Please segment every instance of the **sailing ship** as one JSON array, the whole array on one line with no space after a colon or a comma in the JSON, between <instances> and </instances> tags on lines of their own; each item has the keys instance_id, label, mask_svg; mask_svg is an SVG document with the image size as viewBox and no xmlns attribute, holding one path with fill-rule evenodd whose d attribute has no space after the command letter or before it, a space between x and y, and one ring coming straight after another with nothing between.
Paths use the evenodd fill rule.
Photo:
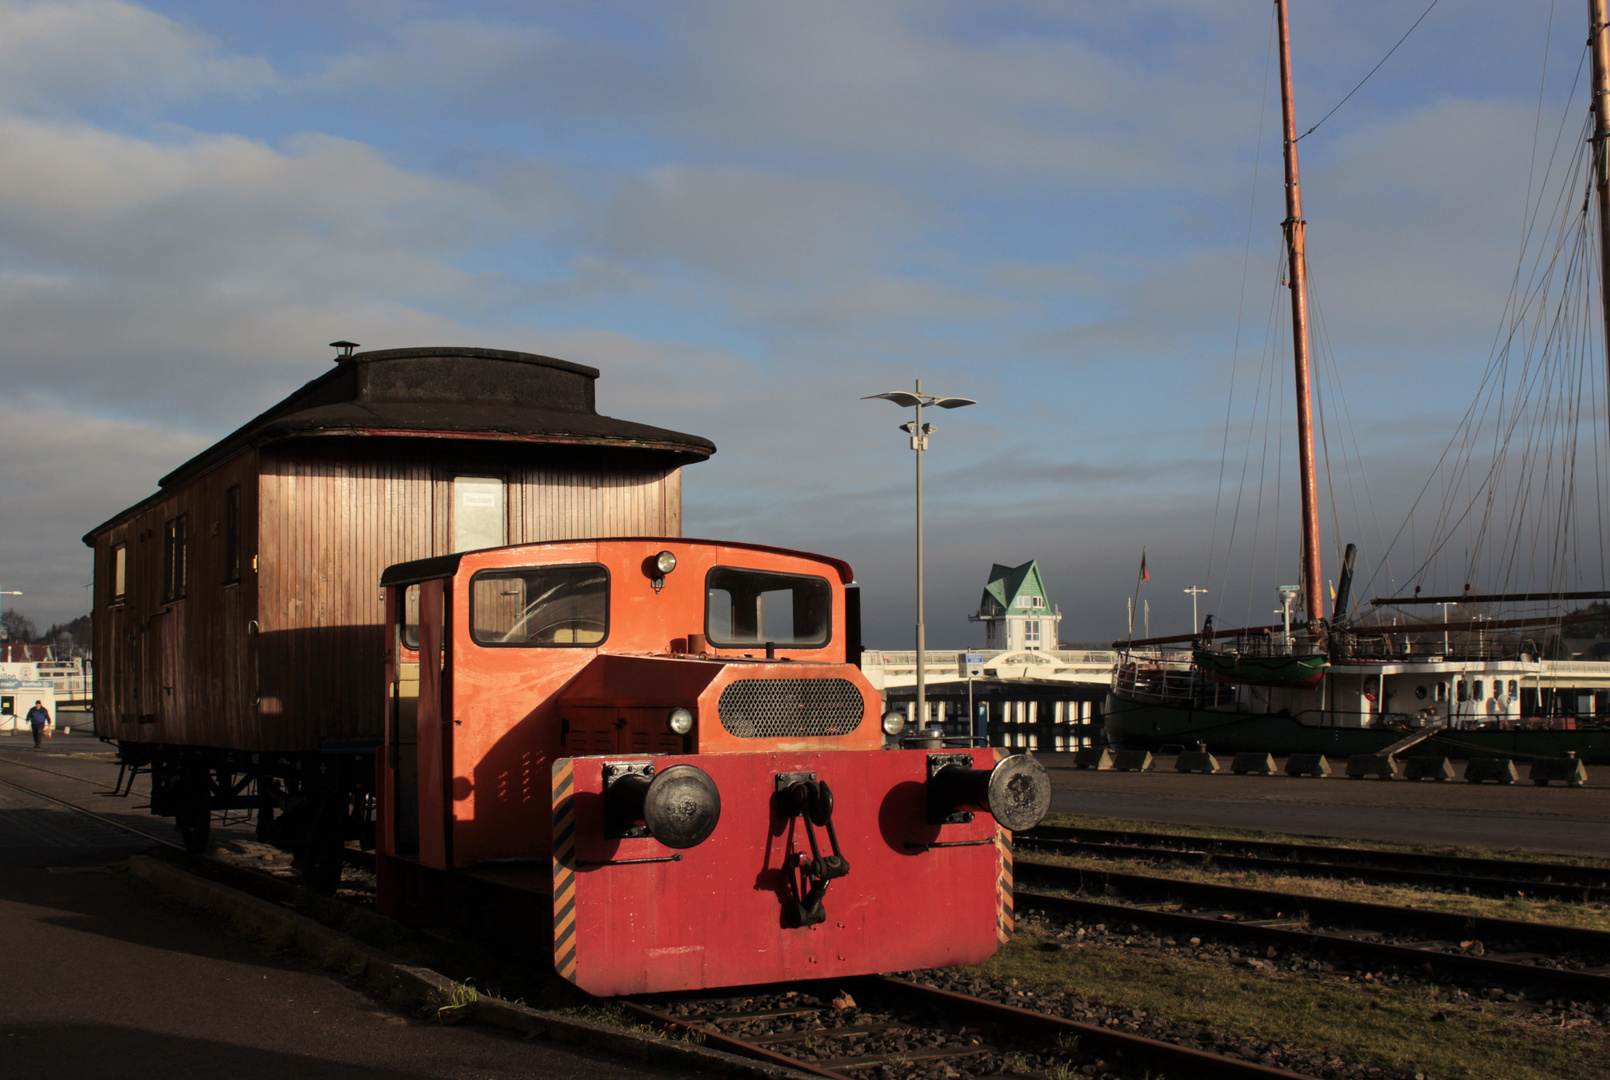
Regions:
<instances>
[{"instance_id":1,"label":"sailing ship","mask_svg":"<svg viewBox=\"0 0 1610 1080\"><path fill-rule=\"evenodd\" d=\"M1568 614L1567 605L1610 600L1610 591L1568 591L1559 586L1532 591L1483 593L1468 585L1458 594L1373 597L1363 612L1350 606L1356 546L1346 545L1330 614L1325 613L1312 408L1305 229L1298 166L1286 2L1275 0L1282 99L1286 214L1283 224L1291 313L1302 524L1301 586L1281 586L1282 623L1239 630L1215 630L1212 615L1196 634L1115 642L1120 655L1104 710L1108 742L1126 748L1155 750L1200 744L1215 752L1321 753L1333 757L1403 752L1459 758L1531 759L1575 755L1585 762L1610 764L1610 662L1560 658L1559 642L1566 624L1610 621L1604 604ZM1610 106L1610 41L1603 0L1590 0L1593 114L1589 157L1596 196L1601 322L1610 345L1610 164L1606 160L1607 110ZM1494 618L1494 609L1546 605L1547 616ZM1443 622L1414 614L1442 604ZM1586 228L1589 201L1584 197L1578 224ZM1451 621L1450 606L1463 614Z\"/></svg>"}]
</instances>

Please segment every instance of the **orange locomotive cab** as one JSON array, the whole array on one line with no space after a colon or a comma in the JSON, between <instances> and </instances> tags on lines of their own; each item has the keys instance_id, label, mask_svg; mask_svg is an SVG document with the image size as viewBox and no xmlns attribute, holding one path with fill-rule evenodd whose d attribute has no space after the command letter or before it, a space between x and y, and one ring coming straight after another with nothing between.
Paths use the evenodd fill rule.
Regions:
<instances>
[{"instance_id":1,"label":"orange locomotive cab","mask_svg":"<svg viewBox=\"0 0 1610 1080\"><path fill-rule=\"evenodd\" d=\"M670 990L975 962L989 956L1010 930L1010 857L1002 826L1021 828L1044 815L1050 795L1042 769L1026 756L1000 762L988 748L884 751L880 697L859 670L859 629L849 566L831 558L759 546L654 538L556 542L477 551L392 566L383 577L389 623L386 744L377 762L377 861L382 907L395 913L440 889L442 874L525 891L533 915L550 916L554 967L581 988L599 994Z\"/></svg>"}]
</instances>

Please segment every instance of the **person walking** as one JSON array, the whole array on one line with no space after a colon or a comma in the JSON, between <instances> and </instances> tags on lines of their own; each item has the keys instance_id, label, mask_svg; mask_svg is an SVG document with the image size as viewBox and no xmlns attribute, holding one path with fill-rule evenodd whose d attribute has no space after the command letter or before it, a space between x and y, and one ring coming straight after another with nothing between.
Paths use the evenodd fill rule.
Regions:
<instances>
[{"instance_id":1,"label":"person walking","mask_svg":"<svg viewBox=\"0 0 1610 1080\"><path fill-rule=\"evenodd\" d=\"M32 708L27 714L26 719L31 729L35 749L41 749L46 728L50 722L50 715L40 701L36 700Z\"/></svg>"}]
</instances>

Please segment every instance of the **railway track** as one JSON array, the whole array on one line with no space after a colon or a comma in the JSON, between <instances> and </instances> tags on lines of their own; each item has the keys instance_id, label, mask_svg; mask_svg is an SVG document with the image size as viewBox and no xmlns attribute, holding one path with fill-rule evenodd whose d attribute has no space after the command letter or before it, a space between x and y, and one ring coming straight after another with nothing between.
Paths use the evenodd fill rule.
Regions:
<instances>
[{"instance_id":1,"label":"railway track","mask_svg":"<svg viewBox=\"0 0 1610 1080\"><path fill-rule=\"evenodd\" d=\"M1391 906L1139 874L1067 866L1018 858L1016 907L1074 919L1143 926L1177 937L1210 937L1285 953L1322 954L1347 958L1368 966L1395 966L1439 979L1454 978L1490 986L1523 986L1580 998L1610 1001L1610 932L1523 921Z\"/></svg>"},{"instance_id":2,"label":"railway track","mask_svg":"<svg viewBox=\"0 0 1610 1080\"><path fill-rule=\"evenodd\" d=\"M887 1075L884 1065L900 1071L941 1063L958 1078L1067 1074L1076 1066L1091 1065L1094 1077L1140 1077L1152 1072L1237 1080L1274 1080L1309 1075L1218 1051L1123 1029L1117 1020L1092 1024L897 978L867 977L840 982L822 997L805 988L737 998L710 997L619 1002L626 1011L675 1035L693 1031L707 1045L820 1076L854 1080ZM301 890L290 880L219 859L187 853L180 842L114 819L92 808L2 775L0 783L162 846L175 864L234 888L279 902L292 900ZM37 764L5 761L33 771L102 787L103 781ZM852 996L836 1007L832 999L847 990Z\"/></svg>"},{"instance_id":3,"label":"railway track","mask_svg":"<svg viewBox=\"0 0 1610 1080\"><path fill-rule=\"evenodd\" d=\"M1020 1075L1146 1076L1159 1069L1168 1075L1237 1080L1293 1080L1308 1074L1179 1042L1026 1009L901 978L879 976L844 980L828 986L766 991L746 996L623 1002L630 1014L675 1034L693 1034L707 1045L833 1080L889 1074L884 1070L944 1066L947 1076L984 1078Z\"/></svg>"},{"instance_id":4,"label":"railway track","mask_svg":"<svg viewBox=\"0 0 1610 1080\"><path fill-rule=\"evenodd\" d=\"M1168 834L1070 827L1041 826L1016 838L1020 846L1049 852L1121 859L1173 860L1236 869L1247 869L1292 875L1418 885L1488 895L1560 899L1582 902L1610 899L1610 867L1592 867L1546 862L1431 855L1293 843L1196 838Z\"/></svg>"}]
</instances>

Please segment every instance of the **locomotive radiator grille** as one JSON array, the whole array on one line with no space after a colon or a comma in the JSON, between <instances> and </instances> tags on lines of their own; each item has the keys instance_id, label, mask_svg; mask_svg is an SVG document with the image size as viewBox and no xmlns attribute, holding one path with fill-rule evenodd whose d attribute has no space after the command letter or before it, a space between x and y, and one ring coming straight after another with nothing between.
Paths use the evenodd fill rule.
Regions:
<instances>
[{"instance_id":1,"label":"locomotive radiator grille","mask_svg":"<svg viewBox=\"0 0 1610 1080\"><path fill-rule=\"evenodd\" d=\"M856 685L846 679L741 679L729 684L722 692L718 706L719 719L726 731L737 738L792 738L848 735L860 725L864 714L864 700Z\"/></svg>"}]
</instances>

